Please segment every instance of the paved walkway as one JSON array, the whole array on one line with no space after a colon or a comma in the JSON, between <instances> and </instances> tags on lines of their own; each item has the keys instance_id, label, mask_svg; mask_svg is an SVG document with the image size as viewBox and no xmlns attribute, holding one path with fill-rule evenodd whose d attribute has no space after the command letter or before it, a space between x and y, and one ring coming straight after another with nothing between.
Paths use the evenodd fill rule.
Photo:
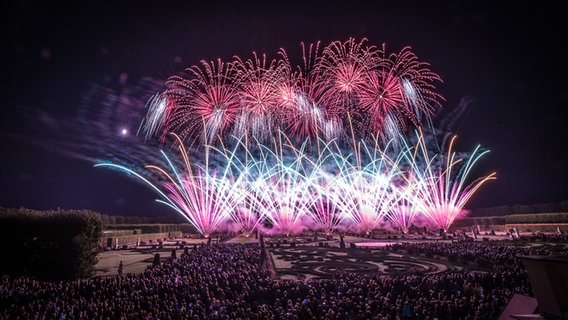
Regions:
<instances>
[{"instance_id":1,"label":"paved walkway","mask_svg":"<svg viewBox=\"0 0 568 320\"><path fill-rule=\"evenodd\" d=\"M104 251L99 254L99 261L95 268L95 276L100 277L110 277L118 275L118 268L120 261L123 261L124 269L124 273L132 273L137 274L142 272L153 263L155 254L159 253L162 260L171 257L172 249L176 249L176 253L178 256L184 251L176 245L177 241L186 241L186 245L191 248L194 244L199 245L207 243L206 239L181 239L163 242L163 249L153 249L149 246L141 246L137 248Z\"/></svg>"},{"instance_id":2,"label":"paved walkway","mask_svg":"<svg viewBox=\"0 0 568 320\"><path fill-rule=\"evenodd\" d=\"M155 254L159 253L162 260L168 259L171 255L172 249L176 249L177 255L181 254L184 250L176 246L177 241L185 241L187 246L200 245L208 242L204 239L192 239L185 238L163 242L163 249L153 249L147 246L129 249L125 249L105 251L99 254L99 261L95 268L95 276L102 277L110 277L118 275L118 268L120 261L123 261L124 269L124 273L132 273L137 274L143 272L146 268L152 264ZM388 243L395 243L405 241L425 241L417 238L411 238L391 240L380 240L350 236L345 236L344 240L348 248L350 243L355 243L357 247L363 247L376 248L384 246ZM306 244L302 244L312 247L317 247L320 241L328 246L334 248L339 248L339 240L335 238L331 240L318 240L312 243ZM224 241L227 243L257 243L260 241L252 237L244 238L238 237ZM281 269L283 265L288 265L292 262L285 262L281 259L277 257L271 252L271 256L277 269ZM502 234L491 238L494 240L501 240L505 238ZM274 239L267 238L267 242L274 242ZM268 245L266 246L269 251L274 251ZM297 250L302 250L299 244Z\"/></svg>"}]
</instances>

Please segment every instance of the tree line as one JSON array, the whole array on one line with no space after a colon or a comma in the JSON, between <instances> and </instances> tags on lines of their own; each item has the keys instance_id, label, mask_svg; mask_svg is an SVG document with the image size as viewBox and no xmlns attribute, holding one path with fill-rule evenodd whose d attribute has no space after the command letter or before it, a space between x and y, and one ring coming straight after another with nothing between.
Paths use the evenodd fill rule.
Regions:
<instances>
[{"instance_id":1,"label":"tree line","mask_svg":"<svg viewBox=\"0 0 568 320\"><path fill-rule=\"evenodd\" d=\"M479 217L500 216L520 214L530 214L553 213L568 212L568 201L563 201L559 202L555 202L532 204L522 204L506 205L482 208L472 210L468 216L473 217Z\"/></svg>"},{"instance_id":2,"label":"tree line","mask_svg":"<svg viewBox=\"0 0 568 320\"><path fill-rule=\"evenodd\" d=\"M92 277L95 273L95 267L98 261L99 245L104 226L103 219L99 213L87 210L68 210L46 211L10 209L0 208L0 244L3 248L4 263L0 263L0 274L19 276L30 276L43 280L66 280L86 278Z\"/></svg>"}]
</instances>

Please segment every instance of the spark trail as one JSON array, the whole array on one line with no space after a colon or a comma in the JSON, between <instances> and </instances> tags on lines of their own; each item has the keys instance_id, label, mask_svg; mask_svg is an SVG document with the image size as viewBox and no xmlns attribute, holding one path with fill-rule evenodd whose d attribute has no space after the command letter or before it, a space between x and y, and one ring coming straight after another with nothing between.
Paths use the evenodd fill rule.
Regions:
<instances>
[{"instance_id":1,"label":"spark trail","mask_svg":"<svg viewBox=\"0 0 568 320\"><path fill-rule=\"evenodd\" d=\"M398 52L388 52L384 43L380 48L350 37L346 42L335 41L325 46L319 42L302 45L301 65L293 66L285 49L280 49L276 60L255 52L249 60L235 56L233 61L203 61L186 69L186 73L169 77L164 90L150 97L139 131L147 142L156 137L162 147L169 142L166 138L171 135L179 152L173 156L160 149L163 165L151 164L135 170L121 163L104 162L96 165L122 170L151 187L159 196L158 201L178 212L204 236L232 227L247 235L259 230L269 233L289 235L308 230L318 230L329 234L341 229L369 233L388 221L407 233L416 217L423 215L437 228L447 230L463 211L466 203L484 183L495 178L495 173L468 182L472 168L487 151L477 147L468 155L453 152L454 137L445 155L428 149L422 126L430 123L444 98L435 92L435 84L442 80L406 46ZM407 135L414 127L417 131L415 145Z\"/></svg>"}]
</instances>

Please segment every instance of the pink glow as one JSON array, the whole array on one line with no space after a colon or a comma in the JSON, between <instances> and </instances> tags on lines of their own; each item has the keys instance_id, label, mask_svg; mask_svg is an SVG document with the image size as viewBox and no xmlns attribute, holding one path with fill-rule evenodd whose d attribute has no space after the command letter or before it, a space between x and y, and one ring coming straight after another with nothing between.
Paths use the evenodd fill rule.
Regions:
<instances>
[{"instance_id":1,"label":"pink glow","mask_svg":"<svg viewBox=\"0 0 568 320\"><path fill-rule=\"evenodd\" d=\"M202 62L187 68L188 74L171 77L167 82L168 88L157 101L167 100L167 112L161 108L152 108L148 110L147 120L152 122L142 127L148 137L160 131L177 133L182 139L203 141L204 137L228 141L246 135L263 142L268 142L275 131L284 130L287 135L301 141L306 139L316 141L318 137L335 138L346 138L343 129L351 126L364 136L379 135L386 141L398 138L400 133L407 132L409 123L420 125L424 119L433 115L443 98L434 91L435 83L441 81L438 75L430 71L427 63L419 61L407 46L397 53L387 53L385 46L378 48L368 44L365 38L358 42L352 38L344 42L335 41L323 47L320 42L302 45L302 63L294 67L283 48L279 50L277 60L254 53L252 58L244 60L237 56L231 61Z\"/></svg>"}]
</instances>

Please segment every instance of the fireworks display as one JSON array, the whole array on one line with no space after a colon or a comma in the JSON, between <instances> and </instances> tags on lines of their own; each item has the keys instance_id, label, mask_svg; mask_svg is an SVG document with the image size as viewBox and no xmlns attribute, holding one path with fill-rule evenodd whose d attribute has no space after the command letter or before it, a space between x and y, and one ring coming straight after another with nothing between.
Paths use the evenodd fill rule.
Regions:
<instances>
[{"instance_id":1,"label":"fireworks display","mask_svg":"<svg viewBox=\"0 0 568 320\"><path fill-rule=\"evenodd\" d=\"M468 182L472 167L487 151L477 147L470 153L457 154L453 150L455 137L451 139L447 153L434 151L428 148L422 126L429 121L444 99L435 92L435 83L442 80L407 47L396 53L388 53L384 45L380 48L368 45L366 38L358 42L351 38L345 42L336 41L324 47L319 43L302 46L302 65L293 68L287 53L281 48L278 60L254 53L247 61L236 56L232 62L206 61L186 69L188 74L173 76L166 82L167 89L151 97L139 133L147 140L156 139L162 146L171 144L179 150L177 154L161 150L162 164L152 164L136 169L110 162L102 162L95 165L120 169L150 186L160 197L159 201L177 211L204 236L224 230L237 230L246 235L259 231L266 233L289 235L311 230L330 234L339 230L367 233L388 224L406 234L417 216L424 216L433 227L446 231L457 217L464 213L466 203L485 182L496 178L494 173Z\"/></svg>"},{"instance_id":2,"label":"fireworks display","mask_svg":"<svg viewBox=\"0 0 568 320\"><path fill-rule=\"evenodd\" d=\"M279 50L279 59L269 59L265 54L261 55L254 53L252 58L246 60L236 57L230 62L217 61L205 62L187 68L185 74L173 76L167 81L168 88L152 100L142 127L146 137L158 136L163 138L167 132L174 132L191 145L195 140L210 144L214 139L227 141L245 136L267 143L276 131L282 131L300 141L307 139L314 140L321 136L328 139L349 137L354 129L358 136L367 137L377 135L384 141L394 139L409 131L410 125L419 126L438 109L443 98L435 92L435 84L442 80L407 47L396 53L388 53L385 45L380 48L368 45L366 39L359 41L351 38L345 42L335 41L322 48L321 44L302 45L302 64L293 67L284 49Z\"/></svg>"}]
</instances>

